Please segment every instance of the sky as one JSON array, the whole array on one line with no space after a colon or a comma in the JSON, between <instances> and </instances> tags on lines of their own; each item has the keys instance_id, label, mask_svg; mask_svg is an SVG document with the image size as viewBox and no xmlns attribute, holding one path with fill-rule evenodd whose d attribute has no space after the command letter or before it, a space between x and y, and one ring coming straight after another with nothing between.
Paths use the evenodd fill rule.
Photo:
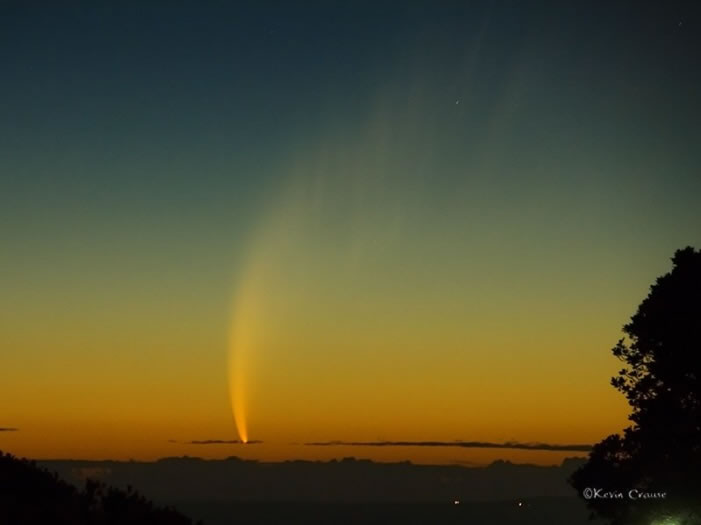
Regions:
<instances>
[{"instance_id":1,"label":"sky","mask_svg":"<svg viewBox=\"0 0 701 525\"><path fill-rule=\"evenodd\" d=\"M592 4L493 2L295 2L180 2L168 8L110 4L75 8L4 3L0 12L0 427L1 450L33 458L144 459L182 455L270 460L351 457L431 463L484 464L497 458L551 465L585 452L448 446L360 446L357 442L444 442L592 444L626 426L627 403L608 383L620 366L609 352L654 279L669 270L674 249L701 245L701 195L699 10L686 3ZM189 443L244 439L263 443Z\"/></svg>"}]
</instances>

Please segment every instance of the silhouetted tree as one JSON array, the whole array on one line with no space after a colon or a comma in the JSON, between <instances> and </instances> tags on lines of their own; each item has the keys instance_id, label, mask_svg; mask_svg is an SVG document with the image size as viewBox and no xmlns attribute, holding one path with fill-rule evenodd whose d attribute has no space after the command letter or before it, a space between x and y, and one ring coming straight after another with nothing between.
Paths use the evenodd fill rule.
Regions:
<instances>
[{"instance_id":1,"label":"silhouetted tree","mask_svg":"<svg viewBox=\"0 0 701 525\"><path fill-rule=\"evenodd\" d=\"M0 524L27 525L192 525L192 520L170 508L157 507L130 487L126 491L108 486L96 481L87 480L84 491L80 491L74 486L58 478L56 474L36 466L33 462L18 459L10 455L0 452Z\"/></svg>"},{"instance_id":2,"label":"silhouetted tree","mask_svg":"<svg viewBox=\"0 0 701 525\"><path fill-rule=\"evenodd\" d=\"M625 395L632 409L629 419L632 423L621 435L612 435L595 445L586 464L572 475L570 482L582 495L589 496L588 505L595 515L606 518L613 524L678 523L700 523L701 509L701 252L689 247L675 252L672 271L658 278L623 331L627 337L619 340L611 352L626 365L611 381L612 385ZM642 492L654 494L650 499L631 499Z\"/></svg>"}]
</instances>

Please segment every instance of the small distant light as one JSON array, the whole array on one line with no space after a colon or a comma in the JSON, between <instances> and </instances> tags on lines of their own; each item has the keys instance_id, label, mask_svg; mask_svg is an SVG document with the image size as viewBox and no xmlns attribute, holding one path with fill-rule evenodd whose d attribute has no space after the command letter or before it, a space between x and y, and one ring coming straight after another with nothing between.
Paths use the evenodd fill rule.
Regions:
<instances>
[{"instance_id":1,"label":"small distant light","mask_svg":"<svg viewBox=\"0 0 701 525\"><path fill-rule=\"evenodd\" d=\"M652 525L680 525L681 521L672 517L666 517L661 520L657 520L652 523Z\"/></svg>"},{"instance_id":2,"label":"small distant light","mask_svg":"<svg viewBox=\"0 0 701 525\"><path fill-rule=\"evenodd\" d=\"M524 506L523 505L523 504L520 500L518 503L519 508L520 507Z\"/></svg>"},{"instance_id":3,"label":"small distant light","mask_svg":"<svg viewBox=\"0 0 701 525\"><path fill-rule=\"evenodd\" d=\"M454 500L454 505L459 505L460 503L460 501L458 500Z\"/></svg>"}]
</instances>

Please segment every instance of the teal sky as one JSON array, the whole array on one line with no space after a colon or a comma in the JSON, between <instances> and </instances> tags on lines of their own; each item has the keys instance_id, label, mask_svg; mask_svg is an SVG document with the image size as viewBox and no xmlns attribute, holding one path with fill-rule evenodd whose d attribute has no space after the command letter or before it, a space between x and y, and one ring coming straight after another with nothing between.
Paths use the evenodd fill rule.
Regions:
<instances>
[{"instance_id":1,"label":"teal sky","mask_svg":"<svg viewBox=\"0 0 701 525\"><path fill-rule=\"evenodd\" d=\"M317 325L319 342L309 344L290 376L292 390L315 377L304 356L318 360L339 333L352 330L358 345L371 345L373 334L384 333L392 349L429 336L417 319L428 319L446 340L437 358L462 355L490 336L530 357L583 367L583 381L599 377L601 393L616 365L604 356L654 278L667 270L675 248L701 244L701 175L699 14L681 3L647 7L543 5L532 9L518 2L434 3L350 3L343 7L317 3L242 2L235 7L184 2L173 8L0 8L0 311L0 353L14 377L0 397L14 397L38 380L68 413L81 411L54 375L95 377L114 411L112 363L141 363L132 388L140 396L157 370L165 370L167 389L192 368L196 377L184 381L214 411L204 428L228 428L226 356L234 298L253 288L274 328L270 342L308 340L315 331L290 328ZM47 417L32 399L7 409L6 426L31 427ZM563 357L554 341L574 334L579 351L602 357ZM406 385L418 384L420 343L409 354ZM511 439L496 423L474 439ZM63 448L33 445L26 450L60 454ZM351 344L333 355L365 355ZM309 414L311 429L331 415ZM543 440L565 438L545 425ZM395 432L413 432L406 415Z\"/></svg>"}]
</instances>

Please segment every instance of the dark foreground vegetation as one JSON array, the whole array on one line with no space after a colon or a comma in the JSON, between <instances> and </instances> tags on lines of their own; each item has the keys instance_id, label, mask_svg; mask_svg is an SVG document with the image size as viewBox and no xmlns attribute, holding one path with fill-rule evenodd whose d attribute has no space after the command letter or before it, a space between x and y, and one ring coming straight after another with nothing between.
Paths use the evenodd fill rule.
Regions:
<instances>
[{"instance_id":1,"label":"dark foreground vegetation","mask_svg":"<svg viewBox=\"0 0 701 525\"><path fill-rule=\"evenodd\" d=\"M192 525L192 520L171 508L157 506L129 487L125 490L111 487L96 481L86 481L82 490L58 477L58 475L38 466L33 462L0 452L0 525L120 525L124 524L139 525L143 524L158 525Z\"/></svg>"},{"instance_id":2,"label":"dark foreground vegetation","mask_svg":"<svg viewBox=\"0 0 701 525\"><path fill-rule=\"evenodd\" d=\"M570 482L580 495L595 487L605 494L625 494L632 489L651 496L647 498L590 498L587 502L590 509L613 525L646 525L652 522L685 525L701 525L701 251L688 247L674 252L671 271L659 277L651 286L648 294L623 329L625 336L612 348L612 353L623 363L623 367L611 381L612 386L625 396L631 408L630 424L621 434L612 434L594 446L587 462L572 475Z\"/></svg>"}]
</instances>

